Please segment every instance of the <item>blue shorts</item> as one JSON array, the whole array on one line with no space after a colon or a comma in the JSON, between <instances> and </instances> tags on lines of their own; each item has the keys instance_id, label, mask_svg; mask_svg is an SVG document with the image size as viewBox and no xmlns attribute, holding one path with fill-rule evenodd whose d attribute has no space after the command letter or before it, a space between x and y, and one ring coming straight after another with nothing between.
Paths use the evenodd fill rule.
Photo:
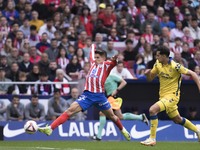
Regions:
<instances>
[{"instance_id":1,"label":"blue shorts","mask_svg":"<svg viewBox=\"0 0 200 150\"><path fill-rule=\"evenodd\" d=\"M80 106L82 109L82 111L84 111L88 109L89 108L94 105L96 107L101 111L102 110L107 110L111 108L110 104L107 99L104 93L93 93L88 91L84 91L83 93L76 101Z\"/></svg>"}]
</instances>

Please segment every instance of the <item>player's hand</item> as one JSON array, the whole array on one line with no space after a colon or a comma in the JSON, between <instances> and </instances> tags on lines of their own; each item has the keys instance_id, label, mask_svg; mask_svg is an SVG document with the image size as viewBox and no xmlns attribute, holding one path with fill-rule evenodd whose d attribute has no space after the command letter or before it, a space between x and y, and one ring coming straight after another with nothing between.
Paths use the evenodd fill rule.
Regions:
<instances>
[{"instance_id":1,"label":"player's hand","mask_svg":"<svg viewBox=\"0 0 200 150\"><path fill-rule=\"evenodd\" d=\"M115 97L113 96L117 96L115 95L119 92L116 90L114 90L111 95L111 96Z\"/></svg>"},{"instance_id":2,"label":"player's hand","mask_svg":"<svg viewBox=\"0 0 200 150\"><path fill-rule=\"evenodd\" d=\"M118 56L119 55L113 55L115 56L111 57L112 62L113 61L117 60Z\"/></svg>"},{"instance_id":3,"label":"player's hand","mask_svg":"<svg viewBox=\"0 0 200 150\"><path fill-rule=\"evenodd\" d=\"M144 73L146 75L150 74L151 69L146 69Z\"/></svg>"}]
</instances>

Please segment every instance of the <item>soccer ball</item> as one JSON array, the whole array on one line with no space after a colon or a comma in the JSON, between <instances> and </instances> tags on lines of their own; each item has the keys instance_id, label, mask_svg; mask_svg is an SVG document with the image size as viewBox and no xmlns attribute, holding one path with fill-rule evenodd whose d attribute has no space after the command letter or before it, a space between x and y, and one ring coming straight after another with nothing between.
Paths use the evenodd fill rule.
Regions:
<instances>
[{"instance_id":1,"label":"soccer ball","mask_svg":"<svg viewBox=\"0 0 200 150\"><path fill-rule=\"evenodd\" d=\"M24 126L24 129L26 133L31 134L35 134L33 133L37 132L38 128L38 126L36 122L32 120L30 120L26 122Z\"/></svg>"}]
</instances>

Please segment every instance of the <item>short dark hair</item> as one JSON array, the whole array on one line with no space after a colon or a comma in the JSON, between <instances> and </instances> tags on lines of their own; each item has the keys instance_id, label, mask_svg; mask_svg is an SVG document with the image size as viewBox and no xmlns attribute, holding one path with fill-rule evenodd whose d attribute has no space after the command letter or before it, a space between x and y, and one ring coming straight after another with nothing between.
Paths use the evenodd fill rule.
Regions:
<instances>
[{"instance_id":1,"label":"short dark hair","mask_svg":"<svg viewBox=\"0 0 200 150\"><path fill-rule=\"evenodd\" d=\"M33 94L32 97L33 98L38 98L38 95L37 94Z\"/></svg>"},{"instance_id":2,"label":"short dark hair","mask_svg":"<svg viewBox=\"0 0 200 150\"><path fill-rule=\"evenodd\" d=\"M133 44L133 41L131 39L127 39L125 43L127 46L128 43Z\"/></svg>"},{"instance_id":3,"label":"short dark hair","mask_svg":"<svg viewBox=\"0 0 200 150\"><path fill-rule=\"evenodd\" d=\"M159 46L157 49L158 52L159 50L160 54L160 55L164 55L168 57L169 57L170 53L169 47L168 49L166 46Z\"/></svg>"},{"instance_id":4,"label":"short dark hair","mask_svg":"<svg viewBox=\"0 0 200 150\"><path fill-rule=\"evenodd\" d=\"M14 95L13 94L12 99L16 98L19 99L19 95Z\"/></svg>"},{"instance_id":5,"label":"short dark hair","mask_svg":"<svg viewBox=\"0 0 200 150\"><path fill-rule=\"evenodd\" d=\"M31 25L30 28L31 32L33 30L37 30L37 27L35 25Z\"/></svg>"},{"instance_id":6,"label":"short dark hair","mask_svg":"<svg viewBox=\"0 0 200 150\"><path fill-rule=\"evenodd\" d=\"M99 54L101 56L105 56L107 59L107 55L106 51L100 49L96 49L98 50L95 50L95 54Z\"/></svg>"}]
</instances>

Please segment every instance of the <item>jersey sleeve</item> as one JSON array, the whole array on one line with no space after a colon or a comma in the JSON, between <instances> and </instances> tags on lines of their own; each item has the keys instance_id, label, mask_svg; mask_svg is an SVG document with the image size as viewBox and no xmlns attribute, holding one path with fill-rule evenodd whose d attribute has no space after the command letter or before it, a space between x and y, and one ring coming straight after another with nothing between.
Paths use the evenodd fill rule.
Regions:
<instances>
[{"instance_id":1,"label":"jersey sleeve","mask_svg":"<svg viewBox=\"0 0 200 150\"><path fill-rule=\"evenodd\" d=\"M188 73L188 69L181 65L182 64L176 63L175 66L176 71L182 74L187 74Z\"/></svg>"}]
</instances>

